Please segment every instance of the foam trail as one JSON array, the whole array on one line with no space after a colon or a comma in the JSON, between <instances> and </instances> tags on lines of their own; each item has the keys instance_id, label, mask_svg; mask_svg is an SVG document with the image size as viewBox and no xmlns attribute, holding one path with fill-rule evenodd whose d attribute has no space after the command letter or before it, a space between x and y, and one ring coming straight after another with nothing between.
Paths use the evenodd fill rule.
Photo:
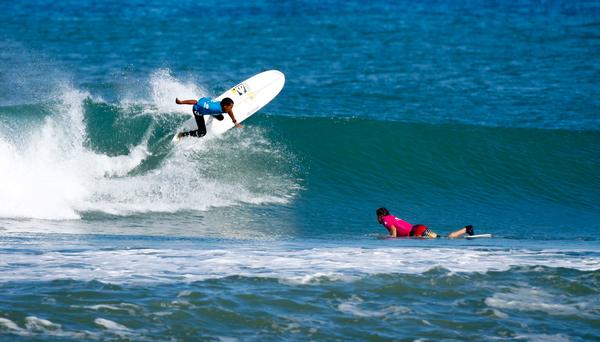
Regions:
<instances>
[{"instance_id":1,"label":"foam trail","mask_svg":"<svg viewBox=\"0 0 600 342\"><path fill-rule=\"evenodd\" d=\"M254 172L250 165L245 165L246 169L241 171L240 177L236 177L236 154L248 154L257 144L242 147L237 151L233 151L219 141L194 141L188 148L176 149L163 163L160 168L138 175L114 179L108 178L102 179L95 185L95 192L85 209L97 210L116 215L125 215L136 212L175 212L183 210L195 210L204 211L214 207L225 207L243 203L259 204L268 203L286 203L292 195L295 187L293 179L286 175L274 175L260 184L261 189L256 189L256 183L246 177ZM269 158L277 157L278 150L269 150L261 154ZM258 140L254 134L244 136L241 140ZM226 158L226 154L235 154Z\"/></svg>"}]
</instances>

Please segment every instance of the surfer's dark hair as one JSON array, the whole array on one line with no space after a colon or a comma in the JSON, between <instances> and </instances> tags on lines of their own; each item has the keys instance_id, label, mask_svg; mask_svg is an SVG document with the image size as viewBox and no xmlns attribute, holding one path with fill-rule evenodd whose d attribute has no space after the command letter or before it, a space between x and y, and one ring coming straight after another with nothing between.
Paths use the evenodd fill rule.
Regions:
<instances>
[{"instance_id":1,"label":"surfer's dark hair","mask_svg":"<svg viewBox=\"0 0 600 342\"><path fill-rule=\"evenodd\" d=\"M376 214L378 217L382 216L386 216L391 214L390 213L386 208L382 207L376 210Z\"/></svg>"},{"instance_id":2,"label":"surfer's dark hair","mask_svg":"<svg viewBox=\"0 0 600 342\"><path fill-rule=\"evenodd\" d=\"M231 98L225 97L227 98L223 98L220 102L221 107L222 106L226 106L233 105L234 103L234 102Z\"/></svg>"}]
</instances>

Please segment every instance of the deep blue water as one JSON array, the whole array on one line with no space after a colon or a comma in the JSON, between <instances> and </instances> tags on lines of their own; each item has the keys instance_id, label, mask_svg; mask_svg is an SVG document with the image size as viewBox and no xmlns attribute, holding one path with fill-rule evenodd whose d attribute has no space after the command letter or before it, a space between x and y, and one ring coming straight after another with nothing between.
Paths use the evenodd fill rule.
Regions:
<instances>
[{"instance_id":1,"label":"deep blue water","mask_svg":"<svg viewBox=\"0 0 600 342\"><path fill-rule=\"evenodd\" d=\"M596 1L420 2L297 1L293 2L93 1L0 2L0 339L301 340L482 340L571 341L600 339L600 242L600 7ZM213 96L258 72L276 68L287 76L282 94L239 128L221 137L171 144L170 137L189 116L189 109L174 104L174 99ZM373 212L382 205L409 222L424 223L442 235L470 223L478 233L493 233L493 240L386 240Z\"/></svg>"}]
</instances>

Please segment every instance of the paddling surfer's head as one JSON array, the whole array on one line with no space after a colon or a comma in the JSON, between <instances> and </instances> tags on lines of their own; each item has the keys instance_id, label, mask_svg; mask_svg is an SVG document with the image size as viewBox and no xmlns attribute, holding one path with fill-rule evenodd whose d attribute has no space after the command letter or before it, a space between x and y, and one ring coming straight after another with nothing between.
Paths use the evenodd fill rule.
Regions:
<instances>
[{"instance_id":1,"label":"paddling surfer's head","mask_svg":"<svg viewBox=\"0 0 600 342\"><path fill-rule=\"evenodd\" d=\"M221 108L223 111L224 112L228 112L233 108L234 102L231 98L227 97L225 98L223 98L220 102Z\"/></svg>"},{"instance_id":2,"label":"paddling surfer's head","mask_svg":"<svg viewBox=\"0 0 600 342\"><path fill-rule=\"evenodd\" d=\"M390 213L386 208L382 207L376 210L377 219L379 223L382 223L382 217L389 215L390 215Z\"/></svg>"}]
</instances>

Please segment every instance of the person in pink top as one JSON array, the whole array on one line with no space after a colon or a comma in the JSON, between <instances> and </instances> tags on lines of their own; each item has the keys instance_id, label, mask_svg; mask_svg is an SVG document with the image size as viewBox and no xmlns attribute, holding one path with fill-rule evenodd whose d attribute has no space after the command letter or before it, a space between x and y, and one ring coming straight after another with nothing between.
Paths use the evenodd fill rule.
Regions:
<instances>
[{"instance_id":1,"label":"person in pink top","mask_svg":"<svg viewBox=\"0 0 600 342\"><path fill-rule=\"evenodd\" d=\"M389 231L389 237L413 237L436 238L440 237L438 234L432 231L426 226L421 224L413 225L391 214L387 209L382 207L377 209L376 212L378 222L383 225ZM449 238L454 238L464 235L462 234L474 235L474 230L472 225L468 225L448 235Z\"/></svg>"}]
</instances>

